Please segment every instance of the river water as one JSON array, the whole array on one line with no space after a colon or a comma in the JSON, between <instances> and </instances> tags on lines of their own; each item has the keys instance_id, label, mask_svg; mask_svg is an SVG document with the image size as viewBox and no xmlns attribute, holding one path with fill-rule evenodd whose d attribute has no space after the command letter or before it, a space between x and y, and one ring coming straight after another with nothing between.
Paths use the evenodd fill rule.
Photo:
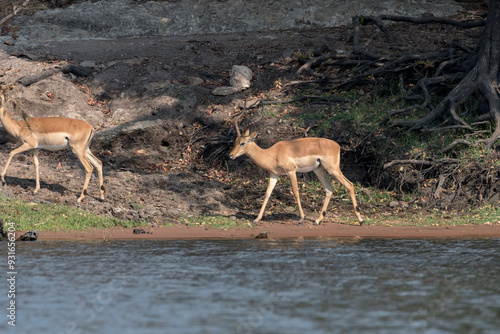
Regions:
<instances>
[{"instance_id":1,"label":"river water","mask_svg":"<svg viewBox=\"0 0 500 334\"><path fill-rule=\"evenodd\" d=\"M280 240L119 241L91 242L44 241L17 243L16 328L7 325L7 286L0 284L3 314L0 326L0 333L120 333L273 333L500 333L500 239L428 239L424 240L376 239L316 239L312 240Z\"/></svg>"}]
</instances>

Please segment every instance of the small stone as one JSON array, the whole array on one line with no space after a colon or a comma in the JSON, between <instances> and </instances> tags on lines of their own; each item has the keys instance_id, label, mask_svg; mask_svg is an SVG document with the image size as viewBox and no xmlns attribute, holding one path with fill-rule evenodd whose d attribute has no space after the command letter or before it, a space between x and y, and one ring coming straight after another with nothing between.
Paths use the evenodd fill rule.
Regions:
<instances>
[{"instance_id":1,"label":"small stone","mask_svg":"<svg viewBox=\"0 0 500 334\"><path fill-rule=\"evenodd\" d=\"M258 234L255 238L268 238L268 236L267 232L262 232Z\"/></svg>"},{"instance_id":2,"label":"small stone","mask_svg":"<svg viewBox=\"0 0 500 334\"><path fill-rule=\"evenodd\" d=\"M225 96L233 94L239 91L239 90L233 87L227 86L223 86L221 87L217 87L211 91L213 95L221 96Z\"/></svg>"},{"instance_id":3,"label":"small stone","mask_svg":"<svg viewBox=\"0 0 500 334\"><path fill-rule=\"evenodd\" d=\"M80 64L80 66L85 67L91 68L96 66L96 63L93 61L82 61Z\"/></svg>"},{"instance_id":4,"label":"small stone","mask_svg":"<svg viewBox=\"0 0 500 334\"><path fill-rule=\"evenodd\" d=\"M25 233L25 234L18 238L20 239L17 240L24 241L36 241L38 237L39 233L39 230L35 229L36 230L29 231Z\"/></svg>"},{"instance_id":5,"label":"small stone","mask_svg":"<svg viewBox=\"0 0 500 334\"><path fill-rule=\"evenodd\" d=\"M137 228L133 230L133 234L153 234L150 232L148 232L143 229Z\"/></svg>"},{"instance_id":6,"label":"small stone","mask_svg":"<svg viewBox=\"0 0 500 334\"><path fill-rule=\"evenodd\" d=\"M204 81L202 81L204 80L198 77L188 77L189 83L192 86L198 86L202 85Z\"/></svg>"}]
</instances>

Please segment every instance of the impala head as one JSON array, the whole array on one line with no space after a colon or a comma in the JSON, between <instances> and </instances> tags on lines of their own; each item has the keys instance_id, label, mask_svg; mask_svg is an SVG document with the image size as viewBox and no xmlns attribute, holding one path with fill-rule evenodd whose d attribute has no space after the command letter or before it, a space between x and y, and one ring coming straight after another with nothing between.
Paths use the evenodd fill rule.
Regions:
<instances>
[{"instance_id":1,"label":"impala head","mask_svg":"<svg viewBox=\"0 0 500 334\"><path fill-rule=\"evenodd\" d=\"M0 90L2 94L3 95L7 94L12 90L17 87L14 86L16 85L11 84L7 84L3 82L0 82Z\"/></svg>"},{"instance_id":2,"label":"impala head","mask_svg":"<svg viewBox=\"0 0 500 334\"><path fill-rule=\"evenodd\" d=\"M248 144L253 142L253 141L257 135L257 132L253 132L251 135L248 127L243 134L240 134L239 129L237 129L237 132L238 136L236 140L233 148L229 155L230 159L235 159L240 156L245 154L247 151Z\"/></svg>"},{"instance_id":3,"label":"impala head","mask_svg":"<svg viewBox=\"0 0 500 334\"><path fill-rule=\"evenodd\" d=\"M246 154L248 149L248 144L253 143L253 141L257 135L257 131L250 134L250 127L261 120L263 113L263 103L262 106L262 111L260 117L252 122L247 128L242 135L240 131L238 126L239 122L242 117L248 110L246 107L246 102L245 100L244 110L240 114L240 115L235 118L234 124L237 135L234 146L232 150L229 155L230 159L235 159L240 156ZM259 101L252 106L258 105L262 101Z\"/></svg>"}]
</instances>

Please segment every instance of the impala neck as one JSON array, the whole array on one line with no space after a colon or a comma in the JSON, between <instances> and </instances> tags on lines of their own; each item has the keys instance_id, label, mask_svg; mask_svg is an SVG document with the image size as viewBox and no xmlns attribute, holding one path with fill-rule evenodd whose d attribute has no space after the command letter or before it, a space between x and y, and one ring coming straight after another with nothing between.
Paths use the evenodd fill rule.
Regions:
<instances>
[{"instance_id":1,"label":"impala neck","mask_svg":"<svg viewBox=\"0 0 500 334\"><path fill-rule=\"evenodd\" d=\"M275 166L269 163L270 158L270 154L269 149L264 149L260 148L257 144L253 142L249 142L246 147L245 154L258 166L270 172L273 168Z\"/></svg>"},{"instance_id":2,"label":"impala neck","mask_svg":"<svg viewBox=\"0 0 500 334\"><path fill-rule=\"evenodd\" d=\"M6 131L12 136L18 139L18 135L21 131L22 127L18 122L13 119L7 110L5 103L4 104L1 109L2 109L1 113L0 114L0 120L2 123Z\"/></svg>"}]
</instances>

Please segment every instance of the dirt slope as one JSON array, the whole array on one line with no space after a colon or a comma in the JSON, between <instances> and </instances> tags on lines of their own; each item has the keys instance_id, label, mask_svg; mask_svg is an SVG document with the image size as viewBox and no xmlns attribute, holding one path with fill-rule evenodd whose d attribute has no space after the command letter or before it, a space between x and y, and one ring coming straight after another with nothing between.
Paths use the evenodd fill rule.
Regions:
<instances>
[{"instance_id":1,"label":"dirt slope","mask_svg":"<svg viewBox=\"0 0 500 334\"><path fill-rule=\"evenodd\" d=\"M227 153L235 137L230 120L235 111L242 108L244 100L264 98L272 100L285 97L279 83L292 79L298 64L295 59L302 54L317 54L322 51L349 52L351 32L347 26L337 28L299 31L261 32L161 37L104 41L68 41L48 43L42 46L11 50L12 54L0 54L0 80L9 83L57 66L72 64L89 66L94 73L85 77L60 73L19 90L24 107L30 114L47 116L60 115L85 119L97 127L98 132L91 148L103 162L106 186L106 201L98 202L97 179L92 179L88 196L81 205L85 210L126 219L145 220L153 225L176 221L181 216L208 214L253 218L258 211L265 191L265 174L244 157L232 162L227 159ZM1 193L29 201L75 205L83 183L84 175L76 158L69 152L57 153L43 152L40 158L42 189L34 196L34 170L31 157L23 154L14 160L7 173L7 185L1 188ZM453 28L395 25L394 30L400 41L393 46L396 51L417 46L432 49L456 37L471 43L476 37ZM352 181L368 186L376 173L373 156L363 156L363 147L351 151L347 135L351 128L343 124L332 124L332 130L328 135L345 149L342 166L345 175ZM279 140L303 136L303 130L279 117L266 117L256 126L261 134L258 143L265 148ZM254 74L253 87L238 94L222 97L211 94L213 88L228 84L230 71L233 64L250 66ZM282 186L275 190L267 219L296 219L293 198L288 187ZM355 221L350 202L336 197L330 207L329 218ZM373 50L386 47L382 33L370 28L362 32L366 47ZM5 161L13 146L5 132L0 138L0 161ZM320 205L303 197L303 205L310 218L314 218ZM121 133L106 136L118 126L124 126ZM284 110L286 106L276 104L274 111ZM367 213L370 207L361 205Z\"/></svg>"}]
</instances>

